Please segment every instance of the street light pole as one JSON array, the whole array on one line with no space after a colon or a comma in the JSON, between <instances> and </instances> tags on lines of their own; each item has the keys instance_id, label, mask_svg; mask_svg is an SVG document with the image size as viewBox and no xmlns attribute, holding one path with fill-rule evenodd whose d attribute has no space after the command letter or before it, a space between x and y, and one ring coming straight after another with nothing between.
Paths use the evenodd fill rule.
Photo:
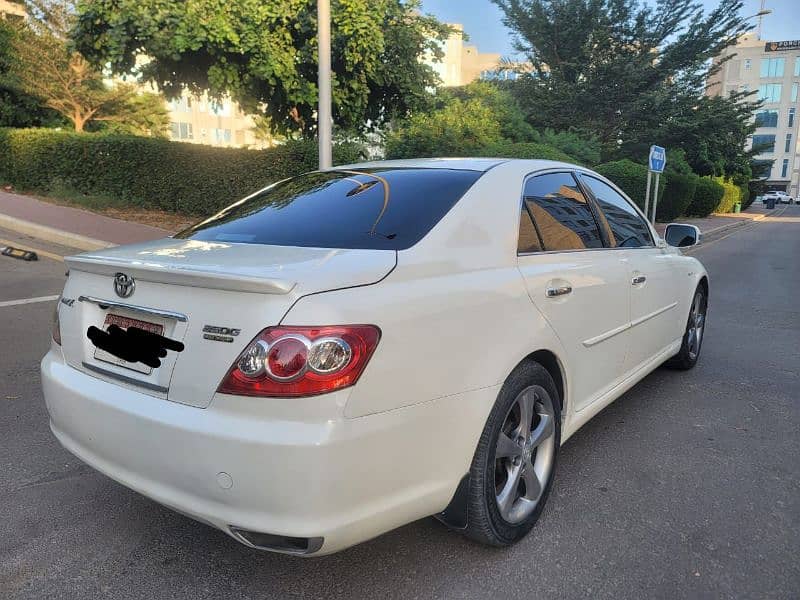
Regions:
<instances>
[{"instance_id":1,"label":"street light pole","mask_svg":"<svg viewBox=\"0 0 800 600\"><path fill-rule=\"evenodd\" d=\"M331 168L332 164L332 106L331 83L331 37L330 0L317 0L318 40L318 53L319 57L318 80L319 101L317 115L318 119L319 169Z\"/></svg>"}]
</instances>

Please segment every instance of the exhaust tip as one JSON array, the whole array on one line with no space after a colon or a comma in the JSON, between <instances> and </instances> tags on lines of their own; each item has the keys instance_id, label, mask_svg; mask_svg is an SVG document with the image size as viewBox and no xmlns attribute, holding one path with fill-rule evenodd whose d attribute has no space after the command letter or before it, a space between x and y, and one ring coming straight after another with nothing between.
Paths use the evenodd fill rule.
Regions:
<instances>
[{"instance_id":1,"label":"exhaust tip","mask_svg":"<svg viewBox=\"0 0 800 600\"><path fill-rule=\"evenodd\" d=\"M290 554L303 555L311 554L319 551L323 544L325 538L319 537L314 537L310 538L285 536L267 533L251 531L232 526L229 526L230 531L237 540L246 545L255 549L272 551Z\"/></svg>"}]
</instances>

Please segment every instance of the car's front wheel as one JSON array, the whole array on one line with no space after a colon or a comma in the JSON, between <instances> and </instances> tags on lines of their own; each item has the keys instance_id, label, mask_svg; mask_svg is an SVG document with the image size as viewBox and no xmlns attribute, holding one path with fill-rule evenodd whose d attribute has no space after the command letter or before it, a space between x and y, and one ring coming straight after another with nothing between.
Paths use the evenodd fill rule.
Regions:
<instances>
[{"instance_id":1,"label":"car's front wheel","mask_svg":"<svg viewBox=\"0 0 800 600\"><path fill-rule=\"evenodd\" d=\"M693 368L698 361L705 331L707 307L707 293L704 286L700 285L696 289L680 351L666 363L667 366L678 369L687 370Z\"/></svg>"},{"instance_id":2,"label":"car's front wheel","mask_svg":"<svg viewBox=\"0 0 800 600\"><path fill-rule=\"evenodd\" d=\"M483 431L471 466L468 505L468 524L465 533L472 539L495 546L505 546L516 542L529 532L540 516L552 486L561 435L560 401L554 381L546 369L536 362L526 361L518 366L503 385Z\"/></svg>"}]
</instances>

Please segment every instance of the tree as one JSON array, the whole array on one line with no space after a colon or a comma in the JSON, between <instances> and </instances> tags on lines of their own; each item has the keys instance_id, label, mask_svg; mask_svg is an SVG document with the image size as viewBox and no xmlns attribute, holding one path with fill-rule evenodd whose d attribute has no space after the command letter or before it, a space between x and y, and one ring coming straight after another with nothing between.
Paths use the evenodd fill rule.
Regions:
<instances>
[{"instance_id":1,"label":"tree","mask_svg":"<svg viewBox=\"0 0 800 600\"><path fill-rule=\"evenodd\" d=\"M12 42L17 59L14 75L25 92L41 100L43 105L58 112L72 123L76 131L84 131L89 123L113 122L125 124L134 130L162 134L168 123L166 110L161 100L153 94L141 93L137 85L121 83L108 84L100 71L93 67L81 54L69 48L67 34L74 21L73 0L29 0L29 19L27 25L19 29Z\"/></svg>"},{"instance_id":2,"label":"tree","mask_svg":"<svg viewBox=\"0 0 800 600\"><path fill-rule=\"evenodd\" d=\"M60 118L54 111L44 108L40 99L32 96L23 91L15 72L19 67L19 59L14 49L14 41L17 35L17 27L0 18L0 127L38 127L50 125L62 124Z\"/></svg>"},{"instance_id":3,"label":"tree","mask_svg":"<svg viewBox=\"0 0 800 600\"><path fill-rule=\"evenodd\" d=\"M259 0L96 0L79 2L77 24L71 34L78 50L98 64L108 64L114 73L138 72L144 79L160 86L169 95L178 95L184 88L196 93L207 90L213 96L229 95L251 113L264 109L274 133L314 134L317 99L317 72L316 3L310 0L284 0L276 3ZM333 123L346 131L372 129L424 105L437 79L434 71L420 60L425 56L442 57L438 41L444 41L451 28L419 13L419 0L332 0Z\"/></svg>"},{"instance_id":4,"label":"tree","mask_svg":"<svg viewBox=\"0 0 800 600\"><path fill-rule=\"evenodd\" d=\"M743 152L740 132L753 106L741 98L704 99L703 92L710 60L734 42L747 26L739 15L741 0L721 0L719 7L705 15L695 0L658 0L654 6L639 0L492 0L504 11L504 22L516 33L516 47L527 55L533 66L533 73L521 76L513 90L526 111L528 120L535 128L550 127L557 131L572 130L598 137L605 158L632 157L641 161L650 143L676 142L690 154L690 146L702 136L705 155L696 160L717 166L731 163L731 157L724 157L723 144L715 144L711 138L718 136L729 142L735 138L734 154ZM705 128L723 112L736 119L716 130ZM691 143L686 143L676 133L694 129ZM718 61L711 68L712 73L721 68L725 61Z\"/></svg>"},{"instance_id":5,"label":"tree","mask_svg":"<svg viewBox=\"0 0 800 600\"><path fill-rule=\"evenodd\" d=\"M399 128L388 135L386 142L386 158L400 158L446 156L470 156L481 155L483 150L502 141L501 126L497 117L486 103L476 98L467 99L451 98L439 109L429 113L421 112L415 114L401 124Z\"/></svg>"}]
</instances>

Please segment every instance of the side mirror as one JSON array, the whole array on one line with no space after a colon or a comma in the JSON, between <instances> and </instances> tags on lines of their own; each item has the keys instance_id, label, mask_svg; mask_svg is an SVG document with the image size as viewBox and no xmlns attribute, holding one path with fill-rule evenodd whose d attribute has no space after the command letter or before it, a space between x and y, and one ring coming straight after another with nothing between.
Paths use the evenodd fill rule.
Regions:
<instances>
[{"instance_id":1,"label":"side mirror","mask_svg":"<svg viewBox=\"0 0 800 600\"><path fill-rule=\"evenodd\" d=\"M700 243L701 239L701 233L698 227L688 224L671 223L667 225L664 237L667 244L674 247L687 247L694 246Z\"/></svg>"}]
</instances>

